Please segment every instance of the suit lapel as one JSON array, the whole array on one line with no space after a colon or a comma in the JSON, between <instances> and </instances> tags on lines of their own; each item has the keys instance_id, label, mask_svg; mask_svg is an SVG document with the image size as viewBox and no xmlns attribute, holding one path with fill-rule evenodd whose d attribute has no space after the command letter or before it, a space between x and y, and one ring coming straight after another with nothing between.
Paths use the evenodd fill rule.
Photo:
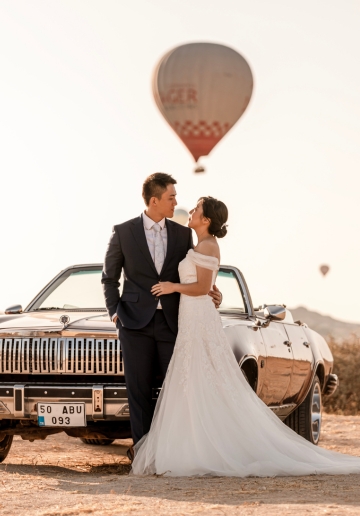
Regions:
<instances>
[{"instance_id":1,"label":"suit lapel","mask_svg":"<svg viewBox=\"0 0 360 516\"><path fill-rule=\"evenodd\" d=\"M173 223L167 219L166 218L167 240L167 248L165 260L162 269L161 273L164 271L170 261L171 258L174 252L176 243L177 235L176 224Z\"/></svg>"},{"instance_id":2,"label":"suit lapel","mask_svg":"<svg viewBox=\"0 0 360 516\"><path fill-rule=\"evenodd\" d=\"M139 218L134 220L131 229L135 239L141 251L149 264L157 276L157 272L152 258L150 253L145 234L142 217L140 216Z\"/></svg>"}]
</instances>

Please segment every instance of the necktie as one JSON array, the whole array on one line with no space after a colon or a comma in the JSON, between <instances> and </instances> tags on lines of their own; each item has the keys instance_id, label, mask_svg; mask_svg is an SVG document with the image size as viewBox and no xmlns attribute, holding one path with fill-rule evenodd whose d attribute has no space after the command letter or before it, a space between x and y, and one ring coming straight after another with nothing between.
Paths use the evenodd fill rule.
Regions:
<instances>
[{"instance_id":1,"label":"necktie","mask_svg":"<svg viewBox=\"0 0 360 516\"><path fill-rule=\"evenodd\" d=\"M164 247L162 238L160 232L162 227L158 224L156 222L153 226L155 233L154 259L154 261L155 267L158 273L159 274L160 274L162 269L165 257Z\"/></svg>"}]
</instances>

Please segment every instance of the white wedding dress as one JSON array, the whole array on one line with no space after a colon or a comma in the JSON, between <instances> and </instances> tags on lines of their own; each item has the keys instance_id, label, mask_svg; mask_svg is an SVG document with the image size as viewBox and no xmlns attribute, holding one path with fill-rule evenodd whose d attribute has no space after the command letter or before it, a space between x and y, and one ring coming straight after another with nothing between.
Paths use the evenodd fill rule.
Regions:
<instances>
[{"instance_id":1,"label":"white wedding dress","mask_svg":"<svg viewBox=\"0 0 360 516\"><path fill-rule=\"evenodd\" d=\"M360 458L340 454L317 447L299 436L281 422L278 418L255 394L243 376L222 327L221 319L210 297L206 295L195 297L181 295L179 314L179 329L174 351L156 407L150 431L135 447L135 458L132 465L132 473L136 475L161 474L172 476L214 475L219 476L285 476L292 475L360 473ZM218 267L218 260L191 250L179 265L181 283L191 283L196 281L196 266L212 270L214 283Z\"/></svg>"}]
</instances>

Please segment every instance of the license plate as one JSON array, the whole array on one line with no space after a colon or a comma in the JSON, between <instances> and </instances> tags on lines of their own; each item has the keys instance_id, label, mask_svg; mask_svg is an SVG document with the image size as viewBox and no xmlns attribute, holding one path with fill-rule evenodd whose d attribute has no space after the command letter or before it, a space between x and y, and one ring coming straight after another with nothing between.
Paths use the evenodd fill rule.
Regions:
<instances>
[{"instance_id":1,"label":"license plate","mask_svg":"<svg viewBox=\"0 0 360 516\"><path fill-rule=\"evenodd\" d=\"M37 403L38 417L38 425L42 427L46 426L49 427L82 427L86 426L86 422L85 403Z\"/></svg>"}]
</instances>

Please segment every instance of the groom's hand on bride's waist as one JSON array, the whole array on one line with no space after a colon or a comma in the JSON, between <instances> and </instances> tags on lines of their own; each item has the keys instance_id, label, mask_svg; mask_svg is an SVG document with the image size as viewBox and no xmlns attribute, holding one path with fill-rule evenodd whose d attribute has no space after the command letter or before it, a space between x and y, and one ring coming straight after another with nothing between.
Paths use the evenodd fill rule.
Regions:
<instances>
[{"instance_id":1,"label":"groom's hand on bride's waist","mask_svg":"<svg viewBox=\"0 0 360 516\"><path fill-rule=\"evenodd\" d=\"M210 291L208 295L211 297L212 297L212 301L214 302L216 308L219 308L220 304L221 306L222 298L222 294L216 286L217 285L213 285L213 289L211 290Z\"/></svg>"}]
</instances>

